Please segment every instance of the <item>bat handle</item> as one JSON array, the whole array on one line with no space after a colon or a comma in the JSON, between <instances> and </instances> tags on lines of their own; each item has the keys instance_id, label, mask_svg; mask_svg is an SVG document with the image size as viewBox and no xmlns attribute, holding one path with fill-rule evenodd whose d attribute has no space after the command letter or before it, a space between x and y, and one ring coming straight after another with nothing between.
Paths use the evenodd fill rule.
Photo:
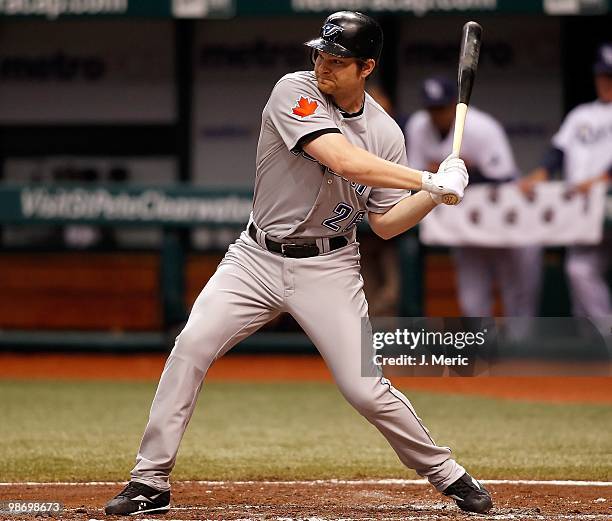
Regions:
<instances>
[{"instance_id":1,"label":"bat handle","mask_svg":"<svg viewBox=\"0 0 612 521\"><path fill-rule=\"evenodd\" d=\"M456 112L454 130L452 152L454 154L458 157L460 152L464 128L468 105L464 103L458 103L456 107Z\"/></svg>"}]
</instances>

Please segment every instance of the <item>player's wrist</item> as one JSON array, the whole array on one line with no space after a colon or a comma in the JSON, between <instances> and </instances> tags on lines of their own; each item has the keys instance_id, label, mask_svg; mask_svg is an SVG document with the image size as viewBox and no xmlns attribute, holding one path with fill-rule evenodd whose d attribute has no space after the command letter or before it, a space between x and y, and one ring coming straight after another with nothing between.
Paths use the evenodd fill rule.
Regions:
<instances>
[{"instance_id":1,"label":"player's wrist","mask_svg":"<svg viewBox=\"0 0 612 521\"><path fill-rule=\"evenodd\" d=\"M437 194L443 194L443 187L438 185L434 182L434 178L435 174L431 172L427 171L421 171L421 182L422 184L421 189L430 193Z\"/></svg>"},{"instance_id":2,"label":"player's wrist","mask_svg":"<svg viewBox=\"0 0 612 521\"><path fill-rule=\"evenodd\" d=\"M432 193L433 192L428 192L429 195L436 206L442 203L443 201L443 199L441 195Z\"/></svg>"}]
</instances>

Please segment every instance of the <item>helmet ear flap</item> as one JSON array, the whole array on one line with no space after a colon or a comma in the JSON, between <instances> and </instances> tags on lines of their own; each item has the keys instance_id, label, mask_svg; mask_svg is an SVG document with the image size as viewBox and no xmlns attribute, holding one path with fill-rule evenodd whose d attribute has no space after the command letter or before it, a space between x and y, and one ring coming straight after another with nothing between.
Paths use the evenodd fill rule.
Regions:
<instances>
[{"instance_id":1,"label":"helmet ear flap","mask_svg":"<svg viewBox=\"0 0 612 521\"><path fill-rule=\"evenodd\" d=\"M316 48L312 48L310 55L310 57L312 65L315 65L316 60L319 54L319 52Z\"/></svg>"}]
</instances>

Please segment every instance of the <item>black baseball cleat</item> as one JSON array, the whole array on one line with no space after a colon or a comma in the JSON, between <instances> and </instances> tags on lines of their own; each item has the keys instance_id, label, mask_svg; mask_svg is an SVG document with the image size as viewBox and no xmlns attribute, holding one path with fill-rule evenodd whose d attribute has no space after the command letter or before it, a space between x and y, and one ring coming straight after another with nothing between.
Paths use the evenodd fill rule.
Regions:
<instances>
[{"instance_id":1,"label":"black baseball cleat","mask_svg":"<svg viewBox=\"0 0 612 521\"><path fill-rule=\"evenodd\" d=\"M478 481L473 478L466 472L461 477L446 488L442 493L454 499L459 508L465 511L484 514L490 510L493 505L491 497L489 493Z\"/></svg>"},{"instance_id":2,"label":"black baseball cleat","mask_svg":"<svg viewBox=\"0 0 612 521\"><path fill-rule=\"evenodd\" d=\"M169 512L170 495L170 491L160 491L141 483L131 481L121 492L106 504L105 510L105 514L110 515L133 515L146 513L151 514L159 514Z\"/></svg>"}]
</instances>

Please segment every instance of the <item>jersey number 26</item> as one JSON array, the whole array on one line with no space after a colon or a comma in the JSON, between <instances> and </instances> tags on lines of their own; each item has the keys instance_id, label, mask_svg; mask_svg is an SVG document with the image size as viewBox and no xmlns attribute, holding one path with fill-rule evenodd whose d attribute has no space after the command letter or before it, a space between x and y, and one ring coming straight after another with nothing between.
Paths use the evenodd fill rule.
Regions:
<instances>
[{"instance_id":1,"label":"jersey number 26","mask_svg":"<svg viewBox=\"0 0 612 521\"><path fill-rule=\"evenodd\" d=\"M344 202L338 203L338 204L334 210L335 215L324 220L322 224L328 228L336 232L342 229L342 223L347 220L353 215L348 224L344 227L343 231L349 231L356 225L363 220L366 212L362 210L355 212L353 216L354 208Z\"/></svg>"}]
</instances>

